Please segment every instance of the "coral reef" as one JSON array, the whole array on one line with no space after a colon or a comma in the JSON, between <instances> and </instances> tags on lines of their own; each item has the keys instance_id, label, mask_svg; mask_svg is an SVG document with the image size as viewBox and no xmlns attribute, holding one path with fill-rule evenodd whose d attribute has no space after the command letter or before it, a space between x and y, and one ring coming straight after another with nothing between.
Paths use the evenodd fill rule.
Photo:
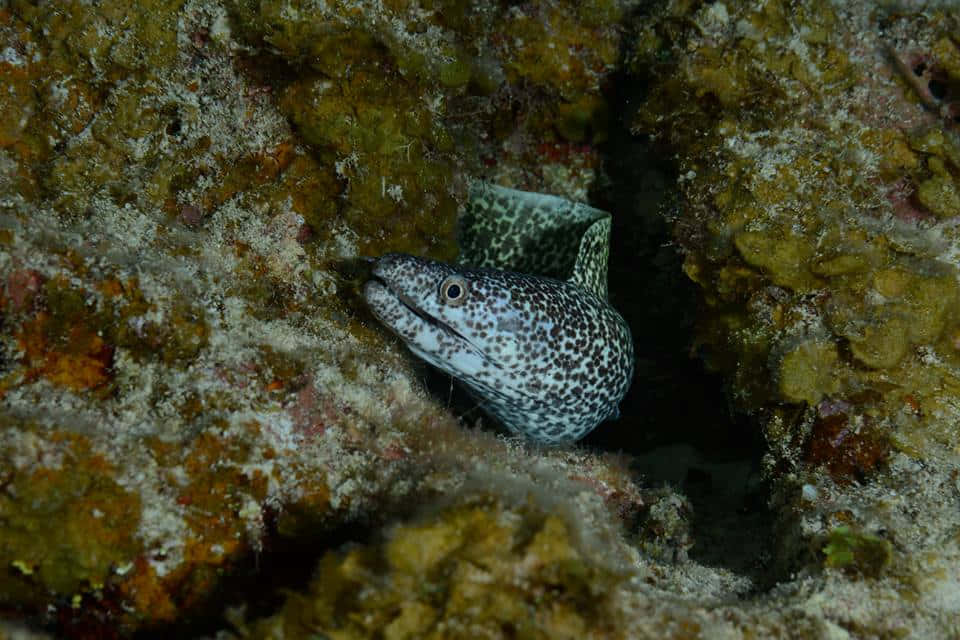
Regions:
<instances>
[{"instance_id":1,"label":"coral reef","mask_svg":"<svg viewBox=\"0 0 960 640\"><path fill-rule=\"evenodd\" d=\"M29 637L21 621L70 637L119 637L213 618L245 594L231 591L238 573L292 540L321 560L317 578L278 609L233 616L229 635L264 637L307 629L337 637L427 637L484 630L494 637L939 637L957 633L960 502L957 469L960 326L956 261L960 187L958 15L948 7L888 9L819 2L663 2L643 13L630 1L471 3L453 1L153 0L145 3L11 0L0 13L0 370L0 637ZM734 404L758 425L765 448L761 474L775 526L769 544L746 567L726 547L742 525L736 511L708 536L685 486L642 488L629 459L582 449L537 449L467 425L423 389L421 368L363 311L351 271L355 258L394 250L452 258L456 215L468 174L582 200L603 180L599 143L610 136L610 84L614 73L647 90L630 123L660 156L678 162L677 205L668 215L687 275L701 290L696 349L726 379ZM360 546L326 549L327 532L354 530ZM647 224L637 211L617 211L619 229Z\"/></svg>"},{"instance_id":2,"label":"coral reef","mask_svg":"<svg viewBox=\"0 0 960 640\"><path fill-rule=\"evenodd\" d=\"M478 148L498 149L509 139L516 155L540 158L543 144L561 146L567 104L601 104L600 84L614 66L585 45L600 41L607 57L618 49L617 8L606 19L563 1L527 8L476 8L460 3L311 3L178 0L141 3L16 2L0 8L0 72L4 87L0 108L0 617L24 617L68 637L120 636L215 615L230 593L230 577L253 556L293 538L303 544L341 526L373 526L391 512L482 478L521 475L535 467L561 485L564 496L593 495L599 509L636 517L643 503L629 473L604 457L528 451L484 433L466 430L424 391L405 351L367 317L348 274L352 258L394 250L450 258L455 255L454 226L465 171L482 166ZM542 39L498 39L506 23L525 20L542 37L541 10L564 35L563 82L537 66L506 70L518 47L548 47ZM553 164L588 185L597 153L587 146ZM494 113L516 100L517 122L494 122ZM535 189L547 173L529 174L520 185ZM582 146L592 133L577 133Z\"/></svg>"},{"instance_id":3,"label":"coral reef","mask_svg":"<svg viewBox=\"0 0 960 640\"><path fill-rule=\"evenodd\" d=\"M616 601L617 587L631 575L590 556L596 550L579 548L572 528L559 515L539 512L534 504L504 505L501 499L487 497L463 498L461 503L424 520L393 527L382 544L324 556L307 592L291 596L277 615L239 628L244 638L304 637L314 632L332 637L375 637L381 633L384 638L442 637L463 638L509 634L534 638L609 637L624 624Z\"/></svg>"},{"instance_id":4,"label":"coral reef","mask_svg":"<svg viewBox=\"0 0 960 640\"><path fill-rule=\"evenodd\" d=\"M668 5L658 20L640 25L630 66L651 83L647 99L634 115L633 130L677 154L680 195L673 235L684 252L684 271L703 291L697 341L709 364L728 378L737 407L753 415L767 441L763 472L772 487L771 502L777 521L773 565L780 579L822 566L878 580L866 588L877 596L891 586L914 594L921 606L911 634L939 636L957 631L947 620L958 608L934 593L957 589L956 478L958 431L957 379L960 361L956 219L960 143L955 112L958 13L946 6L921 12L847 8L838 4L804 2L763 4L712 3L690 11L681 3ZM896 612L854 611L837 619L852 635L874 636L905 631ZM839 599L847 588L835 583L826 591Z\"/></svg>"}]
</instances>

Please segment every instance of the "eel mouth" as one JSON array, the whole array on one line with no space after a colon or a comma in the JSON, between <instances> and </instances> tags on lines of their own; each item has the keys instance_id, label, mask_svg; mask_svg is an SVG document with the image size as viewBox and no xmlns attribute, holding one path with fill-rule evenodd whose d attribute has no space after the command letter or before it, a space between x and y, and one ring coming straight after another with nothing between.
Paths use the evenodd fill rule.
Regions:
<instances>
[{"instance_id":1,"label":"eel mouth","mask_svg":"<svg viewBox=\"0 0 960 640\"><path fill-rule=\"evenodd\" d=\"M414 299L395 289L386 278L373 274L368 282L379 284L398 302L407 310L419 318L426 324L435 328L462 343L482 357L485 361L495 364L493 360L468 338L449 324L430 314L419 306Z\"/></svg>"}]
</instances>

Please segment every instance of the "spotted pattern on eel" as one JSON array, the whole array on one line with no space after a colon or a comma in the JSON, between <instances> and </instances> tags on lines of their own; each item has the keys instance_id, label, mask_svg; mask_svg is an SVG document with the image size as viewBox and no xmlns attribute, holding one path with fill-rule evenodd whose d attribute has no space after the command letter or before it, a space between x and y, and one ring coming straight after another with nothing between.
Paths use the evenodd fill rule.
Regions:
<instances>
[{"instance_id":1,"label":"spotted pattern on eel","mask_svg":"<svg viewBox=\"0 0 960 640\"><path fill-rule=\"evenodd\" d=\"M403 340L413 353L461 381L487 411L514 432L545 443L567 443L583 437L605 419L618 416L618 406L630 384L633 372L633 345L628 325L607 301L607 267L611 215L603 211L561 198L474 182L460 226L460 258L457 266L404 254L386 254L374 262L373 277L364 287L364 297L375 316Z\"/></svg>"}]
</instances>

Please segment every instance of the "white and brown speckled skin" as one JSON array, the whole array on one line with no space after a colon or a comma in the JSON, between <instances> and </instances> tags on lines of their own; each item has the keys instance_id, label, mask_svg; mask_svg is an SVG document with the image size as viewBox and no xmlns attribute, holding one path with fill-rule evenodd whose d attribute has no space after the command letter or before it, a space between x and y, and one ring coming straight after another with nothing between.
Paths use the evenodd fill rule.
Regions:
<instances>
[{"instance_id":1,"label":"white and brown speckled skin","mask_svg":"<svg viewBox=\"0 0 960 640\"><path fill-rule=\"evenodd\" d=\"M584 436L603 420L618 415L618 406L632 381L633 349L630 331L623 319L607 302L607 264L609 249L610 213L555 196L515 190L477 181L471 184L469 201L460 223L461 267L402 254L388 254L375 262L374 279L366 284L365 297L374 314L401 338L415 354L463 382L486 410L513 431L545 443L571 442ZM445 294L449 283L457 284L462 295L453 300Z\"/></svg>"},{"instance_id":2,"label":"white and brown speckled skin","mask_svg":"<svg viewBox=\"0 0 960 640\"><path fill-rule=\"evenodd\" d=\"M479 400L484 408L512 431L545 443L571 442L584 436L603 420L616 415L618 405L630 385L633 369L633 348L629 329L623 319L605 300L571 282L492 269L465 269L404 254L388 254L377 260L373 272L376 279L367 283L364 293L369 306L381 322L398 334L415 354L463 382ZM452 302L443 295L444 283L452 280L466 289L459 299Z\"/></svg>"}]
</instances>

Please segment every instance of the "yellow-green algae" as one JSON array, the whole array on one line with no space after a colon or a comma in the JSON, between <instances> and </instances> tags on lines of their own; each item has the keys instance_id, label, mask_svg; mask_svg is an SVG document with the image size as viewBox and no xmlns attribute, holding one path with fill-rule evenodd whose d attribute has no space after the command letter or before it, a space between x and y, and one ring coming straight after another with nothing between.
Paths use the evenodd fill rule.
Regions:
<instances>
[{"instance_id":1,"label":"yellow-green algae","mask_svg":"<svg viewBox=\"0 0 960 640\"><path fill-rule=\"evenodd\" d=\"M582 3L554 1L512 7L466 3L460 0L391 2L338 2L322 3L275 1L257 3L234 0L229 6L245 36L255 42L265 42L288 59L318 72L334 95L350 76L378 78L386 86L416 88L391 94L401 101L406 94L424 97L415 109L430 108L433 131L429 136L416 135L412 140L415 154L432 148L445 152L462 133L457 113L448 111L447 98L461 94L541 94L518 108L517 120L551 138L558 134L574 140L601 139L605 132L606 109L599 89L603 81L614 71L619 53L620 32L615 28L624 15L624 3L606 0ZM383 117L383 108L369 108L350 114L367 120ZM391 176L391 168L372 156L363 160L378 166L379 175ZM310 118L310 103L290 108L287 113L304 113L300 121ZM371 153L371 146L353 145L354 153ZM311 83L310 74L296 83ZM446 88L447 97L436 89ZM376 103L383 107L392 101Z\"/></svg>"},{"instance_id":2,"label":"yellow-green algae","mask_svg":"<svg viewBox=\"0 0 960 640\"><path fill-rule=\"evenodd\" d=\"M830 533L827 544L823 546L824 563L825 567L843 569L857 572L870 577L878 577L883 570L890 564L892 553L892 546L889 541L877 536L861 532L856 532L845 526L839 526Z\"/></svg>"},{"instance_id":3,"label":"yellow-green algae","mask_svg":"<svg viewBox=\"0 0 960 640\"><path fill-rule=\"evenodd\" d=\"M83 160L71 144L68 149L69 161L61 153L53 154L54 166L39 180L45 190L66 197L66 192L89 189L92 183L102 188L112 183L122 189L116 178L123 174L115 170L127 161L123 147L115 142L122 133L143 138L156 124L156 115L144 105L140 96L149 95L150 90L130 93L118 101L106 87L122 79L146 79L155 69L167 67L177 59L176 14L185 0L158 1L145 3L105 2L94 12L83 2L42 3L12 2L5 14L35 45L22 69L40 81L30 103L22 103L18 112L31 116L25 127L23 143L34 148L21 151L42 161L51 155L48 145L60 145L90 127L91 141L102 146L98 156L103 162L76 167ZM104 109L109 110L116 118L96 118Z\"/></svg>"},{"instance_id":4,"label":"yellow-green algae","mask_svg":"<svg viewBox=\"0 0 960 640\"><path fill-rule=\"evenodd\" d=\"M40 468L28 473L19 473L8 467L2 475L4 490L0 496L0 560L6 567L0 574L0 604L41 607L48 601L50 591L66 596L101 590L110 579L114 568L130 561L142 548L135 535L141 509L140 496L119 486L114 479L113 465L99 455L93 455L87 438L64 432L49 438L47 447L55 448L62 461L62 468ZM21 428L39 438L39 429L6 423L4 429Z\"/></svg>"},{"instance_id":5,"label":"yellow-green algae","mask_svg":"<svg viewBox=\"0 0 960 640\"><path fill-rule=\"evenodd\" d=\"M333 638L454 638L511 636L529 638L593 638L620 637L628 628L614 605L614 594L627 577L592 561L589 552L577 547L569 524L557 515L544 513L532 505L509 506L492 497L469 500L418 521L393 527L382 543L326 554L305 594L291 594L278 614L252 623L242 631L245 638L306 637L313 633Z\"/></svg>"},{"instance_id":6,"label":"yellow-green algae","mask_svg":"<svg viewBox=\"0 0 960 640\"><path fill-rule=\"evenodd\" d=\"M635 130L668 140L682 150L681 169L687 201L693 204L683 230L695 224L705 232L677 238L688 249L684 271L704 289L707 307L700 339L720 346L712 364L731 373L745 409L756 410L773 400L815 405L825 398L849 398L870 388L880 392L868 407L895 422L903 402L885 393L890 383L928 401L945 393L944 378L934 375L929 384L910 375L921 348L932 349L943 362L958 363L959 348L943 338L957 329L957 269L898 223L884 225L879 221L905 215L945 219L955 215L956 142L941 126L927 121L918 132L905 135L894 112L871 112L872 105L846 102L850 86L864 84L861 67L850 62L840 39L823 37L839 24L832 8L803 3L788 11L785 4L768 3L760 10L729 4L700 10L693 19L709 30L719 19L738 26L739 40L701 40L670 73L662 73L635 120ZM948 15L938 14L928 27L934 33L950 24ZM918 209L906 212L910 192L914 190ZM686 125L692 118L702 123L694 129ZM933 414L924 414L920 420L938 420ZM902 111L913 107L904 99Z\"/></svg>"},{"instance_id":7,"label":"yellow-green algae","mask_svg":"<svg viewBox=\"0 0 960 640\"><path fill-rule=\"evenodd\" d=\"M839 357L836 345L829 341L810 339L793 346L785 353L779 364L779 391L783 397L792 402L804 402L814 405L824 397L835 393L840 390L841 380L839 376Z\"/></svg>"},{"instance_id":8,"label":"yellow-green algae","mask_svg":"<svg viewBox=\"0 0 960 640\"><path fill-rule=\"evenodd\" d=\"M930 68L939 79L954 78L958 13L946 5L923 15L821 2L731 2L695 4L676 2L639 27L630 66L651 88L633 118L634 132L657 141L664 156L677 157L680 197L675 212L675 239L684 251L684 271L701 288L703 304L697 335L710 366L726 375L735 404L755 417L767 445L762 465L776 519L772 569L785 577L810 564L810 549L817 549L816 564L847 569L842 575L829 571L818 584L838 600L850 602L849 592L872 606L828 614L850 635L948 635L955 630L956 603L945 604L938 594L956 590L956 469L960 430L957 253L957 141L949 103L935 104L924 75ZM907 629L891 611L877 612L877 600L903 612L905 593L921 631ZM858 575L880 578L864 586Z\"/></svg>"},{"instance_id":9,"label":"yellow-green algae","mask_svg":"<svg viewBox=\"0 0 960 640\"><path fill-rule=\"evenodd\" d=\"M454 220L463 174L481 166L478 148L500 152L506 139L517 157L537 160L541 143L555 144L560 127L584 142L601 129L600 83L613 70L610 57L620 39L618 4L549 2L550 29L531 21L529 47L547 47L554 36L577 51L556 61L577 63L559 75L534 78L537 68L504 70L518 42L498 39L505 20L520 20L518 10L477 11L466 3L332 3L321 17L310 3L222 3L204 1L11 3L0 10L4 49L0 62L0 182L5 208L0 216L2 344L0 458L3 486L46 488L45 518L63 527L37 529L28 502L14 502L0 540L5 578L2 606L49 619L64 614L94 635L107 629L130 633L187 617L229 582L229 571L248 554L259 551L268 531L267 511L278 512L278 533L307 539L418 489L439 450L452 460L495 458L523 469L530 458L497 442L462 433L451 417L422 394L399 347L364 322L347 284L332 269L341 259L398 250L451 258ZM628 476L600 464L587 475L632 513L640 502ZM90 443L74 472L62 467L57 445L80 432ZM554 169L595 164L595 151L550 158ZM62 483L75 481L86 497L56 503ZM39 550L52 548L66 561L39 562ZM82 475L92 462L103 463L92 485ZM451 482L460 476L449 469L431 481ZM34 538L6 536L20 527L34 531ZM98 512L118 530L103 535ZM606 57L598 62L588 45L598 44Z\"/></svg>"},{"instance_id":10,"label":"yellow-green algae","mask_svg":"<svg viewBox=\"0 0 960 640\"><path fill-rule=\"evenodd\" d=\"M181 1L131 8L120 2L103 5L103 15L88 12L78 3L67 3L60 12L15 3L12 19L19 25L27 23L29 32L42 29L48 36L36 47L45 53L27 70L44 79L48 88L33 104L9 105L38 118L24 126L12 123L9 142L4 143L35 163L51 156L48 147L29 148L30 142L63 144L38 180L62 214L72 217L94 215L98 198L106 197L120 204L163 205L174 217L183 206L198 206L204 213L221 203L231 182L235 193L249 187L270 186L269 162L252 153L239 166L223 152L225 144L236 145L236 141L201 135L189 123L209 118L189 96L200 91L199 83L218 83L218 74L206 78L190 69L177 70L183 53L176 48L176 27ZM395 229L392 248L449 256L455 203L451 200L450 158L426 161L418 139L401 140L409 168L393 170L395 158L381 155L376 139L383 119L407 113L410 102L426 105L419 87L401 84L393 87L389 98L359 112L373 114L373 121L361 120L359 130L372 137L348 148L348 153L369 153L361 159L380 168L371 172L365 164L351 167L369 180L357 180L346 211L364 242L384 221ZM308 187L323 203L301 212L320 234L329 234L330 218L338 213L337 200L343 189L333 170L335 158L327 155L323 174ZM201 71L207 59L204 51L222 46L202 31L184 35L198 40L193 45ZM43 112L85 113L84 120L76 125L55 127L57 122L40 117ZM214 189L191 202L182 193L203 181ZM366 75L366 86L379 86L392 75L385 69ZM351 93L338 102L343 114L362 103ZM318 129L327 140L336 139L343 132L328 122ZM172 91L166 72L182 73L185 86ZM98 38L95 51L83 50L89 35L99 31L110 36ZM84 95L85 112L70 95L74 84ZM383 234L375 234L379 244L363 247L375 253L384 251ZM424 204L423 193L438 193L440 205ZM267 164L266 171L238 171L251 163ZM404 216L420 216L417 227L404 225ZM302 107L289 112L293 122L301 122ZM25 75L19 68L12 68L12 80ZM282 203L288 194L274 194L275 202ZM440 138L449 150L449 136L441 132ZM433 122L434 115L420 116L420 121ZM336 101L328 100L323 108L335 108ZM309 73L300 83L310 85ZM62 75L64 85L53 81ZM162 29L163 38L152 35Z\"/></svg>"},{"instance_id":11,"label":"yellow-green algae","mask_svg":"<svg viewBox=\"0 0 960 640\"><path fill-rule=\"evenodd\" d=\"M452 195L453 175L448 134L420 96L399 74L357 72L348 79L337 80L307 74L287 88L279 102L305 141L323 150L335 152L338 177L347 182L348 204L340 214L362 238L369 238L378 245L361 244L361 250L375 253L383 238L390 238L397 249L415 253L432 253L440 257L452 258L451 250L440 251L422 241L414 245L408 238L448 238L452 236L457 204Z\"/></svg>"}]
</instances>

